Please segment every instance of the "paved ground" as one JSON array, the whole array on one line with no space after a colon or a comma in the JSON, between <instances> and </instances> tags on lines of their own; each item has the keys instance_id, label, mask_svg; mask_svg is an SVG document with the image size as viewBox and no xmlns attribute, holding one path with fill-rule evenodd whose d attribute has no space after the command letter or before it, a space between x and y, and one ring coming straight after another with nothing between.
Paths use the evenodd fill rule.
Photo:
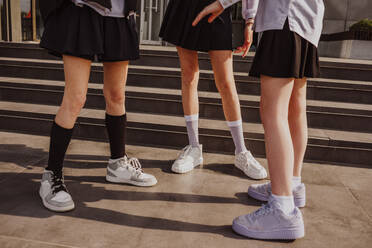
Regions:
<instances>
[{"instance_id":1,"label":"paved ground","mask_svg":"<svg viewBox=\"0 0 372 248\"><path fill-rule=\"evenodd\" d=\"M372 239L372 168L364 168L317 164L304 164L304 181L307 185L308 201L307 207L303 210L306 228L306 238L292 242L281 242L248 240L233 233L230 226L233 218L256 209L261 203L247 197L246 192L249 185L254 183L232 166L233 156L205 154L206 165L186 175L175 175L170 172L171 161L176 155L178 151L170 150L128 146L128 154L140 158L146 171L155 174L160 182L157 186L150 188L138 188L130 186L105 183L104 179L106 162L108 158L108 144L76 140L71 144L65 165L66 181L77 205L76 211L64 214L55 214L43 208L37 192L42 171L47 159L48 138L37 136L0 132L0 247L133 247L256 247L370 247Z\"/></svg>"}]
</instances>

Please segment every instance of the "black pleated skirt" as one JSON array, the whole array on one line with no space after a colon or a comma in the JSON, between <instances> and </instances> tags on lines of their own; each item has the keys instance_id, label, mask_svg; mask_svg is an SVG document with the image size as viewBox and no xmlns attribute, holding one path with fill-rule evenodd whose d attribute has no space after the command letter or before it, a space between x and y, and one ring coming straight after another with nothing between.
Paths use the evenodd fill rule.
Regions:
<instances>
[{"instance_id":1,"label":"black pleated skirt","mask_svg":"<svg viewBox=\"0 0 372 248\"><path fill-rule=\"evenodd\" d=\"M163 38L163 40L186 49L205 52L213 50L232 50L232 26L231 13L230 9L226 9L213 23L208 23L206 17L195 27L192 26L192 22L201 10L208 5L215 1L213 0L170 0L164 17L159 36Z\"/></svg>"},{"instance_id":2,"label":"black pleated skirt","mask_svg":"<svg viewBox=\"0 0 372 248\"><path fill-rule=\"evenodd\" d=\"M294 32L290 31L287 19L283 29L284 30L272 30L264 31L260 40L249 74L254 77L260 77L260 75L264 75L272 77L283 78L310 78L319 77L320 73L319 61L317 49L315 46Z\"/></svg>"},{"instance_id":3,"label":"black pleated skirt","mask_svg":"<svg viewBox=\"0 0 372 248\"><path fill-rule=\"evenodd\" d=\"M50 53L60 57L63 55L69 55L88 59L93 61L96 60L104 62L125 61L139 59L139 44L135 21L135 15L128 18L105 17L100 15L91 8L86 6L82 7L78 7L70 1L65 1L66 3L54 13L50 16L45 24L45 29L41 41L40 46L50 51Z\"/></svg>"}]
</instances>

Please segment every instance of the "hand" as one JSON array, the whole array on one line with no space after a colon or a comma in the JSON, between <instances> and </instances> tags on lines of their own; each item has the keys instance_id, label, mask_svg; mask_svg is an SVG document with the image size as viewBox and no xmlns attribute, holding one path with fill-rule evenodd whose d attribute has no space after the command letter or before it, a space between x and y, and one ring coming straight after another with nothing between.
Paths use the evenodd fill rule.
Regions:
<instances>
[{"instance_id":1,"label":"hand","mask_svg":"<svg viewBox=\"0 0 372 248\"><path fill-rule=\"evenodd\" d=\"M245 36L244 44L236 49L234 52L235 53L243 53L242 57L244 58L248 53L252 44L253 40L253 29L252 31L253 24L247 24L245 27L244 37Z\"/></svg>"},{"instance_id":2,"label":"hand","mask_svg":"<svg viewBox=\"0 0 372 248\"><path fill-rule=\"evenodd\" d=\"M211 23L221 14L223 13L224 9L222 5L221 5L219 1L216 1L211 4L205 7L198 15L194 20L192 24L192 26L196 26L204 17L210 14L211 14L209 18L208 17L208 22Z\"/></svg>"}]
</instances>

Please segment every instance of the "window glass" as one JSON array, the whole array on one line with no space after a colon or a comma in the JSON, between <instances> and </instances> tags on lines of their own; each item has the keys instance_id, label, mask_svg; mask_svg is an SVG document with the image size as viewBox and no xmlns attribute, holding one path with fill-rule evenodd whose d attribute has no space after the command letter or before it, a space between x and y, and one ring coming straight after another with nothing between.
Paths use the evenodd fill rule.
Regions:
<instances>
[{"instance_id":1,"label":"window glass","mask_svg":"<svg viewBox=\"0 0 372 248\"><path fill-rule=\"evenodd\" d=\"M39 0L21 0L20 5L21 3L21 9L22 31L22 40L25 41L34 41L40 40L42 33L44 29L39 8Z\"/></svg>"},{"instance_id":2,"label":"window glass","mask_svg":"<svg viewBox=\"0 0 372 248\"><path fill-rule=\"evenodd\" d=\"M44 29L43 21L42 20L41 13L39 7L39 0L36 0L36 39L39 40L41 39Z\"/></svg>"},{"instance_id":3,"label":"window glass","mask_svg":"<svg viewBox=\"0 0 372 248\"><path fill-rule=\"evenodd\" d=\"M5 7L4 0L0 0L0 40L7 40L6 30L6 14L5 16L6 11Z\"/></svg>"},{"instance_id":4,"label":"window glass","mask_svg":"<svg viewBox=\"0 0 372 248\"><path fill-rule=\"evenodd\" d=\"M31 4L31 0L22 0L20 1L21 7L21 15L22 35L22 40L25 41L32 41L33 39L33 34L32 15Z\"/></svg>"}]
</instances>

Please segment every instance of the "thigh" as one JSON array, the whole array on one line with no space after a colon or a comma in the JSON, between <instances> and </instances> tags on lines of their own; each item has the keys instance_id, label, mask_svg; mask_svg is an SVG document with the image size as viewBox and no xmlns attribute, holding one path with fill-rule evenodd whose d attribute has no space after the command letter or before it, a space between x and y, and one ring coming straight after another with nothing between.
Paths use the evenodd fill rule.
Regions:
<instances>
[{"instance_id":1,"label":"thigh","mask_svg":"<svg viewBox=\"0 0 372 248\"><path fill-rule=\"evenodd\" d=\"M307 85L307 81L306 77L301 79L296 79L294 80L294 84L291 96L289 105L289 109L290 115L295 116L306 113L306 105Z\"/></svg>"},{"instance_id":2,"label":"thigh","mask_svg":"<svg viewBox=\"0 0 372 248\"><path fill-rule=\"evenodd\" d=\"M286 114L287 116L288 112L289 103L294 85L294 78L275 78L267 76L261 75L261 107L263 111L272 113L276 115Z\"/></svg>"},{"instance_id":3,"label":"thigh","mask_svg":"<svg viewBox=\"0 0 372 248\"><path fill-rule=\"evenodd\" d=\"M89 77L90 77L91 61L86 59L81 58L67 55L63 55L64 68L65 78L65 97L76 96L85 97L87 92Z\"/></svg>"},{"instance_id":4,"label":"thigh","mask_svg":"<svg viewBox=\"0 0 372 248\"><path fill-rule=\"evenodd\" d=\"M177 47L177 50L180 62L181 69L183 73L190 73L194 72L195 73L199 71L198 55L197 51L186 49L181 47Z\"/></svg>"},{"instance_id":5,"label":"thigh","mask_svg":"<svg viewBox=\"0 0 372 248\"><path fill-rule=\"evenodd\" d=\"M219 87L221 83L234 83L233 66L232 51L228 50L217 50L215 51L209 51L209 54L212 66L217 87Z\"/></svg>"},{"instance_id":6,"label":"thigh","mask_svg":"<svg viewBox=\"0 0 372 248\"><path fill-rule=\"evenodd\" d=\"M124 94L126 83L128 71L129 62L127 61L120 61L118 62L105 62L103 63L104 69L104 91L108 90L112 92L120 92Z\"/></svg>"},{"instance_id":7,"label":"thigh","mask_svg":"<svg viewBox=\"0 0 372 248\"><path fill-rule=\"evenodd\" d=\"M292 98L300 99L305 100L306 100L307 84L307 78L302 78L300 79L296 79L294 80L294 84L292 94Z\"/></svg>"}]
</instances>

